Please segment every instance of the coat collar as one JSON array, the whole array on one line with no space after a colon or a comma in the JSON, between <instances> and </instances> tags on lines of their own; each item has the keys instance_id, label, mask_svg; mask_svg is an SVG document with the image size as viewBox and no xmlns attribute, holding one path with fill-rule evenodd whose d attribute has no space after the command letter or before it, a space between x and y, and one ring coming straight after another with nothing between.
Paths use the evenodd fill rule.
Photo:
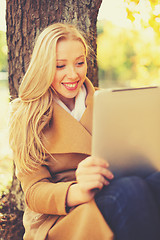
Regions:
<instances>
[{"instance_id":1,"label":"coat collar","mask_svg":"<svg viewBox=\"0 0 160 240\"><path fill-rule=\"evenodd\" d=\"M86 105L86 109L80 121L79 122L71 116L71 115L55 102L53 103L54 105L53 118L53 123L51 127L45 132L45 140L46 138L45 145L46 148L51 154L56 153L81 153L89 155L91 154L91 143L92 121L93 98L93 95L95 91L93 86L89 79L86 79L84 83L86 87L87 91Z\"/></svg>"}]
</instances>

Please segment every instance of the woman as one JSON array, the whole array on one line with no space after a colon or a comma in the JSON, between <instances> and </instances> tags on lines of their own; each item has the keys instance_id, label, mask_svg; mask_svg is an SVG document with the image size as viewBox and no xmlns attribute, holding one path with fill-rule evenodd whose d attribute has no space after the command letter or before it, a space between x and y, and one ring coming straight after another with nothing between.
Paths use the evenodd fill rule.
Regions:
<instances>
[{"instance_id":1,"label":"woman","mask_svg":"<svg viewBox=\"0 0 160 240\"><path fill-rule=\"evenodd\" d=\"M87 72L87 65L86 60L88 48L83 37L73 26L57 23L46 28L40 35L35 45L30 64L19 88L19 98L14 100L12 104L13 108L11 116L10 137L10 143L14 153L14 157L17 169L17 176L21 183L25 195L26 207L23 221L25 229L24 239L27 240L49 240L53 239L58 240L81 240L86 239L96 240L113 239L113 230L117 239L151 239L142 237L151 236L155 240L160 236L158 226L159 217L155 200L150 192L148 185L144 187L145 182L134 177L129 181L125 179L113 181L114 175L108 170L109 164L102 159L92 158L91 153L92 112L94 88L86 76ZM137 211L146 201L143 209L146 215L141 214L141 219L137 215ZM120 199L123 209L120 214L119 207ZM130 215L130 208L135 210ZM144 233L144 228L150 226ZM106 201L105 208L103 198ZM122 200L126 196L125 202ZM152 221L156 223L152 226ZM109 197L111 201L107 202ZM134 219L134 225L131 223ZM139 194L142 195L139 199Z\"/></svg>"}]
</instances>

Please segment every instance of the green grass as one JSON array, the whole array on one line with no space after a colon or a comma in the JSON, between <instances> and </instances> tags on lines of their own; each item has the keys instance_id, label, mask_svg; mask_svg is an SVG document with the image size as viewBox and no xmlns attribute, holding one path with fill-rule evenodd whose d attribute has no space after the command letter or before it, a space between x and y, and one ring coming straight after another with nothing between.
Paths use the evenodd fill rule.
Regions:
<instances>
[{"instance_id":1,"label":"green grass","mask_svg":"<svg viewBox=\"0 0 160 240\"><path fill-rule=\"evenodd\" d=\"M7 188L10 184L12 177L13 166L12 159L12 152L9 146L8 135L8 130L9 110L9 93L7 81L0 81L0 194L1 196L2 192L6 192L8 191Z\"/></svg>"}]
</instances>

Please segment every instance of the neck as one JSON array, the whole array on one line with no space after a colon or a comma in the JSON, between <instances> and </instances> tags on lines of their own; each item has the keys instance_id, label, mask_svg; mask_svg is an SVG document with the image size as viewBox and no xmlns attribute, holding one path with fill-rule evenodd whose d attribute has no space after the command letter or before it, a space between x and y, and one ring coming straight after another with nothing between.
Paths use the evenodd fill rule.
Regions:
<instances>
[{"instance_id":1,"label":"neck","mask_svg":"<svg viewBox=\"0 0 160 240\"><path fill-rule=\"evenodd\" d=\"M71 112L74 108L75 106L75 98L66 98L61 95L58 94L59 99L68 107Z\"/></svg>"},{"instance_id":2,"label":"neck","mask_svg":"<svg viewBox=\"0 0 160 240\"><path fill-rule=\"evenodd\" d=\"M71 111L74 109L75 105L75 98L71 98L73 99L67 99L67 101L63 101L63 102L69 109Z\"/></svg>"}]
</instances>

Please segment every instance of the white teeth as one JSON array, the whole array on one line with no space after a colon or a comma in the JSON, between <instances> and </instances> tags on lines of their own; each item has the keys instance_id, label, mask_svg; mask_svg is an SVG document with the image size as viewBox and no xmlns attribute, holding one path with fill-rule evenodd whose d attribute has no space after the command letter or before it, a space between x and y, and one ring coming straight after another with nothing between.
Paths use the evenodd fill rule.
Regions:
<instances>
[{"instance_id":1,"label":"white teeth","mask_svg":"<svg viewBox=\"0 0 160 240\"><path fill-rule=\"evenodd\" d=\"M67 83L63 84L67 86L67 87L74 88L75 87L77 83L71 84L65 84Z\"/></svg>"}]
</instances>

